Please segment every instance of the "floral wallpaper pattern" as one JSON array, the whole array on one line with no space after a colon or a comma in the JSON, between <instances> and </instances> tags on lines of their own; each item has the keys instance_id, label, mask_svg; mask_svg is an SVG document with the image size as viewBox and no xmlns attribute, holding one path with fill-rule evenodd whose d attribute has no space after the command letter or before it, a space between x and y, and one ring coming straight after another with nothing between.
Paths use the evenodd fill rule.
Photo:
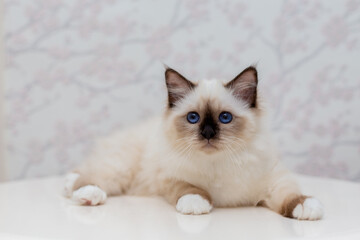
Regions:
<instances>
[{"instance_id":1,"label":"floral wallpaper pattern","mask_svg":"<svg viewBox=\"0 0 360 240\"><path fill-rule=\"evenodd\" d=\"M108 134L118 128L127 126L159 112L165 107L166 96L163 73L165 64L175 68L190 79L217 77L230 80L249 64L256 64L259 72L260 88L272 109L271 122L285 164L298 173L360 181L360 1L294 0L255 1L175 0L132 1L101 0L4 0L4 14L5 94L5 157L8 179L16 179L65 173L84 159L96 137Z\"/></svg>"}]
</instances>

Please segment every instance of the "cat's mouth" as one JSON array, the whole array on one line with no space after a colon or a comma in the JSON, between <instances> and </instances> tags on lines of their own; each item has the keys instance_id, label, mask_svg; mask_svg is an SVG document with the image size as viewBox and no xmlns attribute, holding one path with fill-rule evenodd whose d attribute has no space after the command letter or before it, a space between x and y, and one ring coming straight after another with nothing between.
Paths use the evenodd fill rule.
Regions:
<instances>
[{"instance_id":1,"label":"cat's mouth","mask_svg":"<svg viewBox=\"0 0 360 240\"><path fill-rule=\"evenodd\" d=\"M209 151L213 150L217 150L218 149L217 146L216 146L208 140L202 147L202 149L207 150L211 150Z\"/></svg>"}]
</instances>

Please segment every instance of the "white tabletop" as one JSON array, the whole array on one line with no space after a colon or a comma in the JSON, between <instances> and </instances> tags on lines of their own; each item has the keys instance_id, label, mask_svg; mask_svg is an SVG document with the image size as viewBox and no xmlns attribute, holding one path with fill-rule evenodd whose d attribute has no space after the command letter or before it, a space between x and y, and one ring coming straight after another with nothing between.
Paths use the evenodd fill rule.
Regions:
<instances>
[{"instance_id":1,"label":"white tabletop","mask_svg":"<svg viewBox=\"0 0 360 240\"><path fill-rule=\"evenodd\" d=\"M93 207L89 206L78 206L61 196L62 184L62 179L57 177L5 183L0 184L0 239L143 239L241 239L360 239L360 184L342 181L299 176L299 181L305 194L314 195L322 201L325 207L325 216L323 220L317 221L301 221L285 218L265 208L240 208L214 209L209 215L196 216L182 215L176 212L174 208L159 198L147 198L124 196L109 198L105 205Z\"/></svg>"}]
</instances>

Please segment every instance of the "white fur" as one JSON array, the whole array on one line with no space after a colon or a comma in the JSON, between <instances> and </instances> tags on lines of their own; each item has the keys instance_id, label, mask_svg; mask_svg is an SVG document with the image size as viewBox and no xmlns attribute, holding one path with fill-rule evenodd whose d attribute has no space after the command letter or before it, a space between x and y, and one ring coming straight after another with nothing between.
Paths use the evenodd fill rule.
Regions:
<instances>
[{"instance_id":1,"label":"white fur","mask_svg":"<svg viewBox=\"0 0 360 240\"><path fill-rule=\"evenodd\" d=\"M70 198L72 196L73 188L74 185L76 181L79 177L80 175L77 173L68 173L65 178L64 190L63 192L65 196Z\"/></svg>"},{"instance_id":2,"label":"white fur","mask_svg":"<svg viewBox=\"0 0 360 240\"><path fill-rule=\"evenodd\" d=\"M77 190L73 192L72 199L76 202L82 205L92 205L92 206L101 204L105 203L106 197L107 199L107 194L102 190L99 187L91 185L87 185L87 186L82 187Z\"/></svg>"},{"instance_id":3,"label":"white fur","mask_svg":"<svg viewBox=\"0 0 360 240\"><path fill-rule=\"evenodd\" d=\"M212 204L217 207L254 206L261 201L265 201L268 208L281 213L282 205L288 197L301 195L298 187L288 172L279 161L279 157L264 116L263 104L259 101L257 108L260 112L260 117L240 100L236 98L224 88L221 82L213 80L199 82L197 87L163 116L122 131L115 133L99 142L97 147L86 162L77 169L83 179L89 178L100 188L93 186L87 186L74 192L73 198L83 205L89 199L93 205L104 202L107 195L118 195L125 192L130 195L157 195L172 187L164 188L169 179L187 183L202 189L211 196ZM246 119L247 125L244 129L246 136L228 149L233 142L229 141L221 150L210 153L198 150L197 134L199 129L197 125L184 123L184 128L189 134L180 140L174 126L175 120L180 119L186 122L186 114L190 111L202 111L209 104L218 111L228 111L232 113L234 118ZM197 214L208 213L212 207L209 202L198 195L189 195L181 197L177 202L176 208L179 212L187 214ZM305 205L305 215L296 207L295 215L302 219L302 216L313 219L319 218L323 213L319 210L307 213L308 209L320 209L315 204L307 201Z\"/></svg>"},{"instance_id":4,"label":"white fur","mask_svg":"<svg viewBox=\"0 0 360 240\"><path fill-rule=\"evenodd\" d=\"M192 214L196 215L208 213L211 211L212 207L208 200L204 199L204 198L197 194L187 194L179 198L179 199L176 206L177 211L184 214Z\"/></svg>"},{"instance_id":5,"label":"white fur","mask_svg":"<svg viewBox=\"0 0 360 240\"><path fill-rule=\"evenodd\" d=\"M323 206L320 201L314 198L307 198L304 202L303 204L298 204L294 209L292 213L294 218L301 220L317 220L322 218L324 213Z\"/></svg>"}]
</instances>

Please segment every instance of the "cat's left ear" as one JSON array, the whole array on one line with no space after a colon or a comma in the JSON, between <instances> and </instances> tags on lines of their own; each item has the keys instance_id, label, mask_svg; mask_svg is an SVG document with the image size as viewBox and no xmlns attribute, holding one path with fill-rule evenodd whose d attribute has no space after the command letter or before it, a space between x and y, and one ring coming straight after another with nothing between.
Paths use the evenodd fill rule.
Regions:
<instances>
[{"instance_id":1,"label":"cat's left ear","mask_svg":"<svg viewBox=\"0 0 360 240\"><path fill-rule=\"evenodd\" d=\"M231 90L235 97L247 103L250 108L255 108L256 106L257 94L257 86L258 82L257 71L255 67L251 66L244 70L231 81L227 84L226 83L225 87Z\"/></svg>"},{"instance_id":2,"label":"cat's left ear","mask_svg":"<svg viewBox=\"0 0 360 240\"><path fill-rule=\"evenodd\" d=\"M165 73L166 84L168 91L168 96L169 108L171 108L175 106L176 102L180 100L186 96L195 86L195 84L194 84L188 80L176 71L172 69L167 67Z\"/></svg>"}]
</instances>

